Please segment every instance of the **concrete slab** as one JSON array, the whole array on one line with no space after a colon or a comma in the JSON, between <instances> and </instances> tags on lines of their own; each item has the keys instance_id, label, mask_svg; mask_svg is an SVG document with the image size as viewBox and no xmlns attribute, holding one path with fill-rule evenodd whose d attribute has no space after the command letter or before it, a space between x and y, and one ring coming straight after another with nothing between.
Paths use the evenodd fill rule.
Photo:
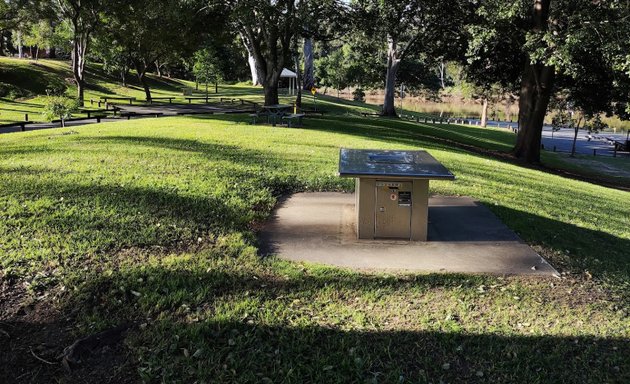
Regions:
<instances>
[{"instance_id":1,"label":"concrete slab","mask_svg":"<svg viewBox=\"0 0 630 384\"><path fill-rule=\"evenodd\" d=\"M482 273L508 275L553 275L557 273L554 268L535 252L483 205L467 197L434 197L429 199L429 242L419 242L388 240L358 240L356 236L354 207L355 199L353 194L335 193L298 193L281 202L272 219L267 223L260 236L262 254L276 254L286 260L311 262L362 270L430 272Z\"/></svg>"}]
</instances>

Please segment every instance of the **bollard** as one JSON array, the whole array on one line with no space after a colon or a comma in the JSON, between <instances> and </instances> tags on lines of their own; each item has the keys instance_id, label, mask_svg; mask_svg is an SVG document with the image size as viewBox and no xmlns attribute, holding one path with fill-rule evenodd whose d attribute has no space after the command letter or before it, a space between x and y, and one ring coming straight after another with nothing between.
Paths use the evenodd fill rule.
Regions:
<instances>
[{"instance_id":1,"label":"bollard","mask_svg":"<svg viewBox=\"0 0 630 384\"><path fill-rule=\"evenodd\" d=\"M29 117L27 112L26 114L25 112L24 117L24 121L28 121L28 117Z\"/></svg>"},{"instance_id":2,"label":"bollard","mask_svg":"<svg viewBox=\"0 0 630 384\"><path fill-rule=\"evenodd\" d=\"M101 121L101 117L97 117L96 120L97 123L100 123Z\"/></svg>"},{"instance_id":3,"label":"bollard","mask_svg":"<svg viewBox=\"0 0 630 384\"><path fill-rule=\"evenodd\" d=\"M94 101L91 97L90 101L90 105L93 105L94 103Z\"/></svg>"},{"instance_id":4,"label":"bollard","mask_svg":"<svg viewBox=\"0 0 630 384\"><path fill-rule=\"evenodd\" d=\"M98 107L100 110L101 106L101 101L98 101Z\"/></svg>"},{"instance_id":5,"label":"bollard","mask_svg":"<svg viewBox=\"0 0 630 384\"><path fill-rule=\"evenodd\" d=\"M593 156L596 156L596 149L593 149Z\"/></svg>"}]
</instances>

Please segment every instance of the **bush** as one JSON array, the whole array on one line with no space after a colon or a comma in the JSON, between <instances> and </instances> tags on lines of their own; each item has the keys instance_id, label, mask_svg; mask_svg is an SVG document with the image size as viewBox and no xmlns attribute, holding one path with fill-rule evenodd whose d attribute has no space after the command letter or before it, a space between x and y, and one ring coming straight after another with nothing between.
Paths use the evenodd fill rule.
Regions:
<instances>
[{"instance_id":1,"label":"bush","mask_svg":"<svg viewBox=\"0 0 630 384\"><path fill-rule=\"evenodd\" d=\"M56 119L61 119L62 121L72 117L72 113L77 112L79 105L78 100L62 96L48 96L45 103L43 114L45 118L49 121Z\"/></svg>"},{"instance_id":2,"label":"bush","mask_svg":"<svg viewBox=\"0 0 630 384\"><path fill-rule=\"evenodd\" d=\"M54 79L56 80L50 80L47 85L46 88L46 94L49 96L64 96L68 88L67 84L63 81Z\"/></svg>"},{"instance_id":3,"label":"bush","mask_svg":"<svg viewBox=\"0 0 630 384\"><path fill-rule=\"evenodd\" d=\"M357 101L361 101L361 102L365 101L365 95L366 95L363 89L361 88L357 88L352 92L353 96L353 100Z\"/></svg>"},{"instance_id":4,"label":"bush","mask_svg":"<svg viewBox=\"0 0 630 384\"><path fill-rule=\"evenodd\" d=\"M29 96L30 94L29 92L12 84L8 84L6 83L0 82L0 97L7 98L12 100L20 98Z\"/></svg>"}]
</instances>

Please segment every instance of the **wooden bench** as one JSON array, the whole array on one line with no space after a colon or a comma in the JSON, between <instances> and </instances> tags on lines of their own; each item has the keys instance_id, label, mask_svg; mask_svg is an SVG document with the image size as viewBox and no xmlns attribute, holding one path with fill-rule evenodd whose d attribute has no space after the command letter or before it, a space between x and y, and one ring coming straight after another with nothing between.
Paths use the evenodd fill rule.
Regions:
<instances>
[{"instance_id":1,"label":"wooden bench","mask_svg":"<svg viewBox=\"0 0 630 384\"><path fill-rule=\"evenodd\" d=\"M30 121L24 121L22 122L16 122L4 124L0 124L0 129L5 128L9 128L20 127L20 131L25 131L25 127L27 124L31 124L34 122Z\"/></svg>"},{"instance_id":2,"label":"wooden bench","mask_svg":"<svg viewBox=\"0 0 630 384\"><path fill-rule=\"evenodd\" d=\"M287 122L287 125L289 128L292 127L292 122L297 122L297 126L296 124L295 126L303 127L303 117L305 116L304 112L299 114L287 114L282 116L282 120Z\"/></svg>"},{"instance_id":3,"label":"wooden bench","mask_svg":"<svg viewBox=\"0 0 630 384\"><path fill-rule=\"evenodd\" d=\"M164 96L166 97L152 97L150 104L152 104L154 100L155 101L164 100L168 100L169 104L172 104L172 100L176 98L177 97L170 97Z\"/></svg>"},{"instance_id":4,"label":"wooden bench","mask_svg":"<svg viewBox=\"0 0 630 384\"><path fill-rule=\"evenodd\" d=\"M89 120L96 119L97 123L100 123L101 119L107 117L107 115L103 114L99 115L94 115L90 117L79 117L64 119L63 123L65 124L65 123L77 121L84 121ZM57 119L50 121L53 123L62 123L62 119Z\"/></svg>"},{"instance_id":5,"label":"wooden bench","mask_svg":"<svg viewBox=\"0 0 630 384\"><path fill-rule=\"evenodd\" d=\"M129 111L131 112L124 112L120 113L121 118L122 117L126 117L128 121L132 117L153 116L157 118L158 117L163 116L163 112L152 112L140 113Z\"/></svg>"},{"instance_id":6,"label":"wooden bench","mask_svg":"<svg viewBox=\"0 0 630 384\"><path fill-rule=\"evenodd\" d=\"M101 97L100 100L106 102L104 103L108 103L108 100L118 100L125 101L125 100L129 101L129 105L132 105L132 102L137 99L134 97Z\"/></svg>"},{"instance_id":7,"label":"wooden bench","mask_svg":"<svg viewBox=\"0 0 630 384\"><path fill-rule=\"evenodd\" d=\"M208 101L209 97L201 96L191 96L187 97L184 97L184 99L187 99L190 105L192 102L192 100L205 100L206 103L208 103Z\"/></svg>"},{"instance_id":8,"label":"wooden bench","mask_svg":"<svg viewBox=\"0 0 630 384\"><path fill-rule=\"evenodd\" d=\"M106 109L82 109L84 108L78 110L82 113L86 113L87 114L87 118L91 118L92 116L92 114L97 114L103 117L102 115L103 115L110 111ZM97 115L93 116L96 117L96 116Z\"/></svg>"}]
</instances>

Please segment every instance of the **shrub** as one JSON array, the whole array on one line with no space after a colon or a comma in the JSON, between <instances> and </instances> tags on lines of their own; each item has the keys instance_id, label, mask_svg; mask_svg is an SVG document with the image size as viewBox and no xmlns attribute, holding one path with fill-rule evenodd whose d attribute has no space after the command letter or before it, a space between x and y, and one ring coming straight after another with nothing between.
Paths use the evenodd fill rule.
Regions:
<instances>
[{"instance_id":1,"label":"shrub","mask_svg":"<svg viewBox=\"0 0 630 384\"><path fill-rule=\"evenodd\" d=\"M361 102L365 101L365 95L366 95L363 89L361 88L357 88L352 92L353 96L353 99L356 101L361 101Z\"/></svg>"},{"instance_id":2,"label":"shrub","mask_svg":"<svg viewBox=\"0 0 630 384\"><path fill-rule=\"evenodd\" d=\"M45 118L49 121L51 121L57 118L62 120L62 126L65 126L64 120L72 117L72 113L76 112L78 110L79 104L77 100L70 98L62 96L48 96L45 103L43 114Z\"/></svg>"}]
</instances>

